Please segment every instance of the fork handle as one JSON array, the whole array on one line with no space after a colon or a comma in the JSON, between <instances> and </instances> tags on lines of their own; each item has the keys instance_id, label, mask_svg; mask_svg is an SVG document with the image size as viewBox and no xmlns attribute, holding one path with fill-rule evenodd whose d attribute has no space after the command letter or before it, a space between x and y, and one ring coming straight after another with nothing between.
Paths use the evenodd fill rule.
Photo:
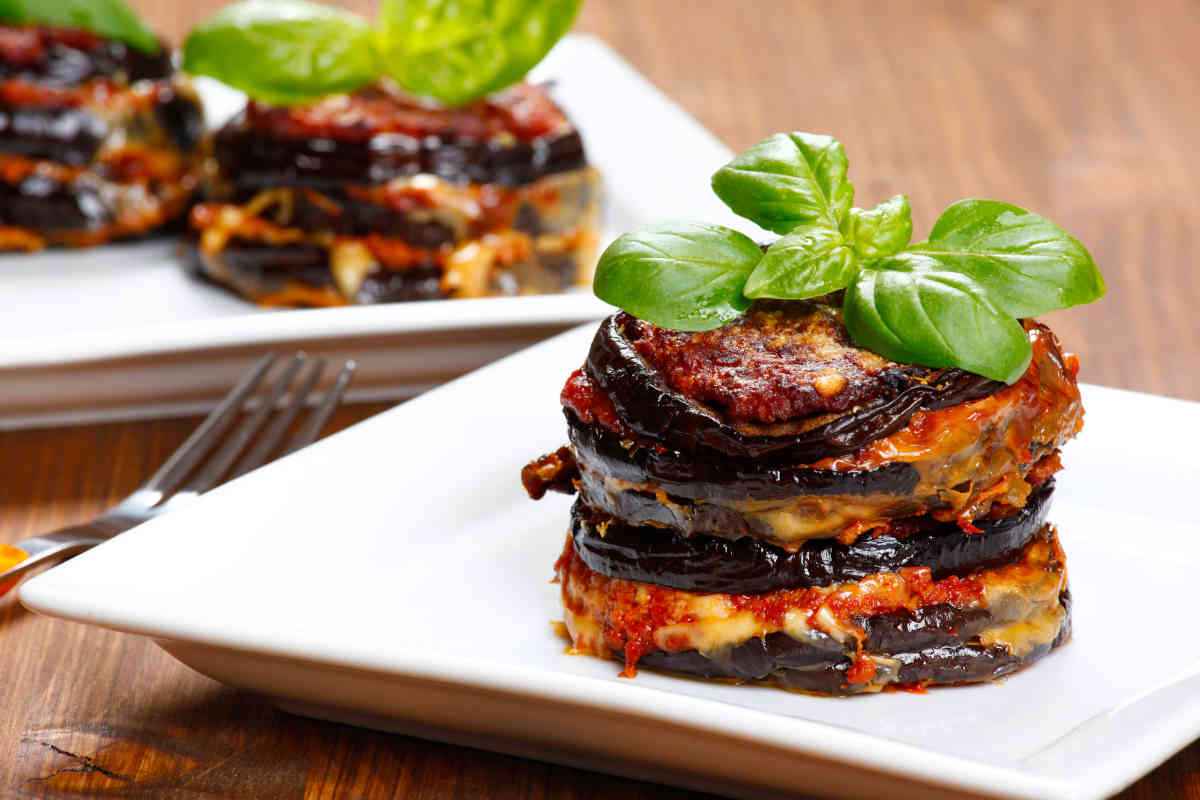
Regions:
<instances>
[{"instance_id":1,"label":"fork handle","mask_svg":"<svg viewBox=\"0 0 1200 800\"><path fill-rule=\"evenodd\" d=\"M59 540L49 537L35 537L18 544L19 548L29 554L27 558L4 571L0 573L0 594L4 593L12 586L4 585L40 566L61 561L85 551L104 541L100 538L90 539L76 537L71 539L63 538Z\"/></svg>"}]
</instances>

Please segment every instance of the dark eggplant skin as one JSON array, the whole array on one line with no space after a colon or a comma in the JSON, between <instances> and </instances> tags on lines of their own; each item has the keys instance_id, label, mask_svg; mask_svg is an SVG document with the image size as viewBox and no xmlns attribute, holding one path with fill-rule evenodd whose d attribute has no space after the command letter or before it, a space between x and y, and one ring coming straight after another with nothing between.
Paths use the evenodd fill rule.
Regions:
<instances>
[{"instance_id":1,"label":"dark eggplant skin","mask_svg":"<svg viewBox=\"0 0 1200 800\"><path fill-rule=\"evenodd\" d=\"M1058 598L1067 613L1055 639L1019 657L1002 645L984 646L974 638L988 623L986 611L956 609L950 606L928 606L919 613L901 611L870 618L864 654L892 659L900 665L890 684L931 686L991 682L1032 664L1069 640L1071 634L1069 590ZM676 652L656 651L641 656L638 666L704 678L719 678L750 682L768 681L789 689L834 696L855 695L868 687L847 683L846 676L853 662L847 649L821 634L805 643L780 632L761 638L756 637L720 653L704 654L694 650ZM623 654L612 653L614 659L623 661Z\"/></svg>"},{"instance_id":2,"label":"dark eggplant skin","mask_svg":"<svg viewBox=\"0 0 1200 800\"><path fill-rule=\"evenodd\" d=\"M312 191L299 190L292 194L288 218L277 221L286 227L325 231L344 236L362 236L373 234L400 239L414 247L431 250L457 244L461 237L453 227L435 218L420 217L384 204L369 201L356 196L344 186L322 189L318 198L314 198ZM551 231L531 204L522 203L513 223L513 229L535 236ZM260 194L260 190L241 190L228 200L240 204L249 203Z\"/></svg>"},{"instance_id":3,"label":"dark eggplant skin","mask_svg":"<svg viewBox=\"0 0 1200 800\"><path fill-rule=\"evenodd\" d=\"M204 279L225 283L217 276L228 275L234 284L279 290L289 281L313 288L334 288L334 280L329 268L329 253L319 246L304 244L272 245L233 239L218 255L212 256L205 254L193 242L189 246L195 271ZM441 287L442 269L433 262L425 265L416 265L401 271L382 270L366 276L354 302L365 304L441 299L447 296ZM220 263L210 263L207 259L218 259Z\"/></svg>"},{"instance_id":4,"label":"dark eggplant skin","mask_svg":"<svg viewBox=\"0 0 1200 800\"><path fill-rule=\"evenodd\" d=\"M206 132L203 108L195 97L181 92L173 84L163 84L157 90L154 112L156 118L173 144L182 152L191 152L199 146Z\"/></svg>"},{"instance_id":5,"label":"dark eggplant skin","mask_svg":"<svg viewBox=\"0 0 1200 800\"><path fill-rule=\"evenodd\" d=\"M94 109L86 107L18 106L0 104L0 155L12 155L32 159L46 160L72 167L85 167L93 165L103 145L113 132L111 123ZM186 154L196 149L203 134L203 113L196 98L165 84L158 87L150 111L167 139L167 144ZM101 177L105 177L102 164L96 166Z\"/></svg>"},{"instance_id":6,"label":"dark eggplant skin","mask_svg":"<svg viewBox=\"0 0 1200 800\"><path fill-rule=\"evenodd\" d=\"M69 107L34 107L0 106L0 153L49 160L72 166L84 166L92 161L109 132L108 124L88 109Z\"/></svg>"},{"instance_id":7,"label":"dark eggplant skin","mask_svg":"<svg viewBox=\"0 0 1200 800\"><path fill-rule=\"evenodd\" d=\"M112 132L110 123L94 109L86 107L60 106L21 106L0 104L0 154L47 160L70 166L87 166L93 162L105 141ZM190 95L176 91L172 86L164 84L157 87L151 112L172 145L182 152L190 153L197 147L203 135L203 113L196 99Z\"/></svg>"},{"instance_id":8,"label":"dark eggplant skin","mask_svg":"<svg viewBox=\"0 0 1200 800\"><path fill-rule=\"evenodd\" d=\"M29 29L0 25L5 30L20 30L23 34L40 38L42 57L18 62L0 60L0 79L14 79L27 80L54 87L73 87L98 78L119 78L129 83L144 80L157 80L169 77L175 68L172 50L161 42L157 53L145 53L122 42L97 36L66 31L58 32L51 28Z\"/></svg>"},{"instance_id":9,"label":"dark eggplant skin","mask_svg":"<svg viewBox=\"0 0 1200 800\"><path fill-rule=\"evenodd\" d=\"M442 269L435 264L413 267L400 271L379 271L366 277L355 298L356 303L365 304L433 300L448 297L448 293L442 287Z\"/></svg>"},{"instance_id":10,"label":"dark eggplant skin","mask_svg":"<svg viewBox=\"0 0 1200 800\"><path fill-rule=\"evenodd\" d=\"M1016 557L1044 526L1054 488L1052 479L1037 488L1021 511L1003 519L976 521L980 533L965 533L954 523L938 523L926 518L920 531L904 535L888 533L864 536L847 545L833 539L810 540L794 552L750 537L736 539L699 535L685 536L657 527L628 525L592 511L580 499L572 510L572 533L576 555L590 568L601 575L703 593L755 594L780 590L816 587L860 580L870 575L907 567L930 567L935 580L997 565Z\"/></svg>"},{"instance_id":11,"label":"dark eggplant skin","mask_svg":"<svg viewBox=\"0 0 1200 800\"><path fill-rule=\"evenodd\" d=\"M585 425L567 409L568 433L579 462L609 477L640 484L652 483L673 497L705 501L779 500L802 495L833 496L883 494L906 496L917 487L920 477L915 468L905 462L894 462L874 470L840 471L791 466L773 466L768 462L757 463L743 459L692 456L665 448L634 447L627 449L617 435L595 424Z\"/></svg>"},{"instance_id":12,"label":"dark eggplant skin","mask_svg":"<svg viewBox=\"0 0 1200 800\"><path fill-rule=\"evenodd\" d=\"M273 245L233 239L221 253L224 267L238 279L259 281L278 280L293 280L315 287L333 286L333 278L328 268L328 255L326 250L315 245L299 244ZM200 250L192 247L195 262L202 274L207 273Z\"/></svg>"},{"instance_id":13,"label":"dark eggplant skin","mask_svg":"<svg viewBox=\"0 0 1200 800\"><path fill-rule=\"evenodd\" d=\"M243 113L222 128L214 137L214 155L223 175L240 192L287 186L299 186L320 189L337 189L347 184L372 185L419 174L431 174L453 183L491 183L503 186L522 186L551 174L583 168L587 163L581 136L574 129L554 138L527 142L499 143L428 136L420 139L401 134L380 134L363 141L327 138L281 138L268 135L248 125Z\"/></svg>"},{"instance_id":14,"label":"dark eggplant skin","mask_svg":"<svg viewBox=\"0 0 1200 800\"><path fill-rule=\"evenodd\" d=\"M297 191L292 194L288 218L277 221L283 225L309 231L326 231L343 236L363 236L372 234L401 239L415 247L432 250L456 244L458 239L455 231L448 225L435 219L424 219L383 204L371 202L355 197L344 186L322 190L318 199L307 191ZM245 190L237 193L232 202L242 204L250 202L259 194L260 190Z\"/></svg>"},{"instance_id":15,"label":"dark eggplant skin","mask_svg":"<svg viewBox=\"0 0 1200 800\"><path fill-rule=\"evenodd\" d=\"M0 225L22 227L48 233L93 231L111 223L116 215L103 189L103 182L90 175L85 174L69 182L60 181L46 175L34 173L15 183L0 182Z\"/></svg>"},{"instance_id":16,"label":"dark eggplant skin","mask_svg":"<svg viewBox=\"0 0 1200 800\"><path fill-rule=\"evenodd\" d=\"M588 376L609 396L622 421L642 439L691 455L707 454L740 460L740 467L809 463L854 452L903 428L917 411L939 409L987 397L1005 385L955 368L937 373L929 383L919 382L905 371L896 371L892 393L807 430L780 436L750 435L723 421L717 414L670 388L655 369L638 352L629 334L634 318L622 311L603 320L593 340L585 363Z\"/></svg>"}]
</instances>

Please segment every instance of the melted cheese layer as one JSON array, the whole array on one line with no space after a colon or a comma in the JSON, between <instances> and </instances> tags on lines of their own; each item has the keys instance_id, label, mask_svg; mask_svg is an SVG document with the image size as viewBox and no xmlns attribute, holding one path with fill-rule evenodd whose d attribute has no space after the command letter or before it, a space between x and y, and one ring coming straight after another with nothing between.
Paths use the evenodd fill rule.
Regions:
<instances>
[{"instance_id":1,"label":"melted cheese layer","mask_svg":"<svg viewBox=\"0 0 1200 800\"><path fill-rule=\"evenodd\" d=\"M431 175L412 176L374 187L352 187L365 199L385 207L396 197L420 197L420 207L403 212L412 221L438 221L456 233L456 243L433 249L417 248L400 238L371 234L347 237L328 230L305 230L292 225L296 188L284 187L265 190L244 204L206 203L194 208L190 224L198 234L202 266L210 277L265 305L343 305L354 302L368 275L433 265L441 272L440 289L445 297L473 298L497 295L549 293L562 290L564 258L574 265L568 281L575 284L589 283L594 268L599 219L599 175L592 167L548 176L528 185L511 189L489 185L456 186ZM238 273L222 256L234 240L271 246L306 245L326 251L334 286L305 289L300 280ZM540 232L534 235L513 228L519 208L535 208Z\"/></svg>"},{"instance_id":2,"label":"melted cheese layer","mask_svg":"<svg viewBox=\"0 0 1200 800\"><path fill-rule=\"evenodd\" d=\"M1017 656L1053 641L1067 616L1059 600L1066 587L1065 559L1052 528L1046 537L1033 540L1014 562L966 577L932 581L926 568L876 574L860 581L821 588L782 591L761 595L701 594L608 577L595 573L575 557L570 541L557 567L562 593L565 623L577 651L608 658L614 652L624 652L630 672L639 656L654 650L673 652L696 650L704 654L717 654L754 638L782 632L802 642L826 635L852 650L865 639L862 619L878 614L939 604L989 611L991 624L979 642L1005 645Z\"/></svg>"}]
</instances>

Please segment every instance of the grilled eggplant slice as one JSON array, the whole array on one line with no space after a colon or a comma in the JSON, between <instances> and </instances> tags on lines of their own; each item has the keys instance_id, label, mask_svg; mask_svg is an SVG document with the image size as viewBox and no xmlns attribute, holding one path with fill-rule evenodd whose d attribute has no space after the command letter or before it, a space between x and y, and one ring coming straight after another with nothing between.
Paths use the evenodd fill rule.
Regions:
<instances>
[{"instance_id":1,"label":"grilled eggplant slice","mask_svg":"<svg viewBox=\"0 0 1200 800\"><path fill-rule=\"evenodd\" d=\"M905 427L918 411L943 409L993 395L1005 385L962 371L898 365L853 345L845 332L837 306L820 299L812 302L760 303L739 320L714 332L694 334L658 329L623 312L604 320L593 340L586 362L587 376L610 401L625 428L642 439L690 455L719 457L746 467L746 462L775 465L807 464L852 453ZM1044 357L1061 363L1062 355L1047 329L1037 328L1036 337L1047 340ZM724 409L704 402L721 399ZM646 354L664 363L657 367Z\"/></svg>"},{"instance_id":2,"label":"grilled eggplant slice","mask_svg":"<svg viewBox=\"0 0 1200 800\"><path fill-rule=\"evenodd\" d=\"M590 569L606 576L697 592L754 594L789 589L816 587L859 580L873 574L917 566L929 568L935 580L966 573L1009 560L1043 529L1049 509L1054 483L1051 479L1034 491L1025 507L1008 516L978 521L978 532L966 533L955 523L938 523L927 517L909 519L885 533L861 537L848 544L831 539L809 541L797 550L788 550L748 537L734 540L722 537L680 535L661 528L630 526L598 513L578 501L572 510L572 534L575 553Z\"/></svg>"},{"instance_id":3,"label":"grilled eggplant slice","mask_svg":"<svg viewBox=\"0 0 1200 800\"><path fill-rule=\"evenodd\" d=\"M673 652L659 650L644 655L638 663L647 668L703 678L720 678L746 682L766 682L797 691L838 696L872 692L888 686L907 688L991 682L1009 675L1037 661L1070 639L1069 593L1064 593L1060 602L1065 614L1053 640L1018 654L1007 646L952 643L909 649L895 648L868 650L865 658L874 665L875 674L867 685L850 683L856 661L843 651L821 643L800 642L784 634L772 634L762 638L753 638L714 657L694 650ZM970 631L975 628L968 613L939 610L959 631ZM893 623L898 631L919 626L907 612ZM882 628L888 624L882 621L875 627Z\"/></svg>"},{"instance_id":4,"label":"grilled eggplant slice","mask_svg":"<svg viewBox=\"0 0 1200 800\"><path fill-rule=\"evenodd\" d=\"M657 420L659 439L633 428L629 418L586 368L569 378L562 397L579 475L574 482L588 505L627 524L667 526L685 535L700 534L730 538L755 536L793 549L806 539L857 535L886 527L892 519L930 513L939 521L956 520L969 530L971 521L988 513L994 505L1024 506L1035 476L1058 467L1056 451L1082 426L1082 407L1074 373L1049 329L1033 322L1026 325L1035 354L1030 367L1018 382L975 400L933 408L913 412L903 426L882 438L870 420L865 423L869 441L850 453L825 457L813 462L781 460L802 422L788 423L769 437L757 434L754 441L780 441L779 449L756 457L715 452L707 435L718 429L710 427L687 439L669 411ZM670 403L691 403L709 422L737 435L744 433L676 391ZM840 424L858 418L861 408L843 413ZM651 374L636 379L642 387L657 379ZM673 448L681 437L688 450ZM603 323L611 331L618 318ZM782 380L775 374L763 380Z\"/></svg>"},{"instance_id":5,"label":"grilled eggplant slice","mask_svg":"<svg viewBox=\"0 0 1200 800\"><path fill-rule=\"evenodd\" d=\"M587 165L580 135L540 87L522 85L458 111L430 108L381 85L296 108L276 108L254 103L216 135L210 165L209 201L192 214L199 266L204 275L263 305L321 305L558 292L590 278L597 235L599 175ZM317 277L307 261L291 272L283 266L291 259L271 259L266 250L298 247L319 255L328 274Z\"/></svg>"},{"instance_id":6,"label":"grilled eggplant slice","mask_svg":"<svg viewBox=\"0 0 1200 800\"><path fill-rule=\"evenodd\" d=\"M170 78L174 71L171 49L162 42L156 53L146 53L117 40L111 40L83 29L0 25L0 80L14 80L29 81L52 87L76 87L96 79L111 79L127 84L143 81L156 81Z\"/></svg>"},{"instance_id":7,"label":"grilled eggplant slice","mask_svg":"<svg viewBox=\"0 0 1200 800\"><path fill-rule=\"evenodd\" d=\"M47 28L0 26L0 249L35 250L47 245L86 246L147 233L177 219L186 210L198 182L198 148L203 126L200 102L185 77L174 75L168 48L152 56L87 32Z\"/></svg>"},{"instance_id":8,"label":"grilled eggplant slice","mask_svg":"<svg viewBox=\"0 0 1200 800\"><path fill-rule=\"evenodd\" d=\"M645 666L702 676L773 682L786 687L827 694L855 694L895 686L975 682L995 679L1040 658L1069 637L1069 600L1064 559L1053 529L1047 525L1006 564L934 581L928 568L909 568L825 587L772 592L760 595L695 593L598 575L578 556L570 539L558 566L568 631L577 650L624 661L626 676Z\"/></svg>"}]
</instances>

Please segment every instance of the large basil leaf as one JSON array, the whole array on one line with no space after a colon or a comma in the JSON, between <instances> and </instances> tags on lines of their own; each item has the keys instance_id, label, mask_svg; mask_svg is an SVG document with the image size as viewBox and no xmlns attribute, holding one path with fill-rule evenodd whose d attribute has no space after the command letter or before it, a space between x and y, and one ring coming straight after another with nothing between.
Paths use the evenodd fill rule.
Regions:
<instances>
[{"instance_id":1,"label":"large basil leaf","mask_svg":"<svg viewBox=\"0 0 1200 800\"><path fill-rule=\"evenodd\" d=\"M804 299L822 295L845 288L852 280L858 268L858 259L839 231L814 225L797 228L771 245L764 257L748 278L744 292L750 298Z\"/></svg>"},{"instance_id":2,"label":"large basil leaf","mask_svg":"<svg viewBox=\"0 0 1200 800\"><path fill-rule=\"evenodd\" d=\"M18 24L41 24L49 26L83 29L104 37L124 42L137 49L149 53L157 53L160 48L159 39L144 24L135 12L122 0L0 0L0 21Z\"/></svg>"},{"instance_id":3,"label":"large basil leaf","mask_svg":"<svg viewBox=\"0 0 1200 800\"><path fill-rule=\"evenodd\" d=\"M909 250L935 260L941 268L970 276L983 289L996 307L1016 317L1027 317L1096 300L1105 294L1105 283L1090 254L1082 244L1047 219L1010 204L990 200L968 199L957 202L946 209L935 224L928 241L913 246Z\"/></svg>"},{"instance_id":4,"label":"large basil leaf","mask_svg":"<svg viewBox=\"0 0 1200 800\"><path fill-rule=\"evenodd\" d=\"M721 326L743 314L751 303L742 291L748 276L762 257L761 249L746 235L723 226L697 223L668 223L618 237L602 254L595 273L594 290L598 297L642 319L666 328L689 331L710 330Z\"/></svg>"},{"instance_id":5,"label":"large basil leaf","mask_svg":"<svg viewBox=\"0 0 1200 800\"><path fill-rule=\"evenodd\" d=\"M908 199L905 195L897 195L869 210L852 208L844 226L847 238L860 256L865 259L874 259L892 255L904 249L910 243L912 232L911 211Z\"/></svg>"},{"instance_id":6,"label":"large basil leaf","mask_svg":"<svg viewBox=\"0 0 1200 800\"><path fill-rule=\"evenodd\" d=\"M895 361L937 367L958 367L995 380L1012 383L1022 375L1031 360L1031 347L1024 329L1009 313L993 305L982 288L966 275L939 270L932 258L920 264L914 262L889 269L864 269L846 291L844 303L844 321L854 343Z\"/></svg>"},{"instance_id":7,"label":"large basil leaf","mask_svg":"<svg viewBox=\"0 0 1200 800\"><path fill-rule=\"evenodd\" d=\"M326 95L352 91L375 80L379 74L373 33L365 21L352 13L304 0L246 0L228 6L191 32L183 47L183 68L190 73L209 76L243 91L256 100L279 105L305 103Z\"/></svg>"},{"instance_id":8,"label":"large basil leaf","mask_svg":"<svg viewBox=\"0 0 1200 800\"><path fill-rule=\"evenodd\" d=\"M713 175L712 189L734 212L771 231L784 234L801 225L821 225L833 229L839 228L853 201L854 188L846 177L848 163L841 144L833 137L800 132L775 134L740 154Z\"/></svg>"},{"instance_id":9,"label":"large basil leaf","mask_svg":"<svg viewBox=\"0 0 1200 800\"><path fill-rule=\"evenodd\" d=\"M582 0L383 0L380 15L380 44L388 74L408 91L452 105L464 104L520 81L571 27Z\"/></svg>"}]
</instances>

